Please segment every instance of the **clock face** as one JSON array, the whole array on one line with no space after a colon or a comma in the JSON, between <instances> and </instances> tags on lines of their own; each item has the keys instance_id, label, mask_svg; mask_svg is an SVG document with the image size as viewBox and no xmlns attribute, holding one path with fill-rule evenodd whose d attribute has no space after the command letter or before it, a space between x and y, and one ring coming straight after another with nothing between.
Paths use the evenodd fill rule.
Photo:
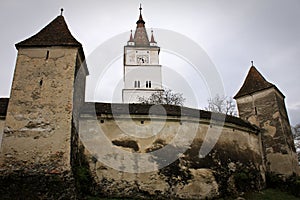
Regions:
<instances>
[{"instance_id":1,"label":"clock face","mask_svg":"<svg viewBox=\"0 0 300 200\"><path fill-rule=\"evenodd\" d=\"M142 65L143 64L148 64L149 62L149 56L147 55L137 55L137 63Z\"/></svg>"}]
</instances>

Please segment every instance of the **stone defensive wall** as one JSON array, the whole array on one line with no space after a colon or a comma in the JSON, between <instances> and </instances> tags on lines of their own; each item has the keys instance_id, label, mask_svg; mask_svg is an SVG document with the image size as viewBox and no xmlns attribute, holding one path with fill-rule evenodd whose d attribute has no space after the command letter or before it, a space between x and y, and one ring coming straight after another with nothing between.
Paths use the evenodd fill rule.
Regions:
<instances>
[{"instance_id":1,"label":"stone defensive wall","mask_svg":"<svg viewBox=\"0 0 300 200\"><path fill-rule=\"evenodd\" d=\"M262 151L260 130L248 122L236 117L183 107L168 105L122 104L96 103L86 103L81 110L79 125L79 135L81 148L87 162L94 193L114 197L182 198L189 199L208 199L220 196L236 194L242 191L260 189L265 186L265 170Z\"/></svg>"}]
</instances>

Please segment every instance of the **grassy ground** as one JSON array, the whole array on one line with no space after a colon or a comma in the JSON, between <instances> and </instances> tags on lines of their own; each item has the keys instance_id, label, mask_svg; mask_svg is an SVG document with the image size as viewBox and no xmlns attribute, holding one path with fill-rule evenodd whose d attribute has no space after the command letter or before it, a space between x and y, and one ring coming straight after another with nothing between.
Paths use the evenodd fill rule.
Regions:
<instances>
[{"instance_id":1,"label":"grassy ground","mask_svg":"<svg viewBox=\"0 0 300 200\"><path fill-rule=\"evenodd\" d=\"M260 192L254 193L252 193L247 194L242 198L245 198L247 200L299 200L299 197L296 197L287 193L283 192L279 191L281 190L269 189L267 189Z\"/></svg>"},{"instance_id":2,"label":"grassy ground","mask_svg":"<svg viewBox=\"0 0 300 200\"><path fill-rule=\"evenodd\" d=\"M249 200L299 200L299 198L284 192L279 191L281 190L269 189L267 189L260 192L252 193L248 193L243 196L244 199ZM125 199L119 198L121 199L107 198L103 198L89 197L88 200L121 200L119 199L125 200ZM233 200L237 198L227 198L225 199L219 199L222 200ZM131 199L127 199L126 200L130 200Z\"/></svg>"}]
</instances>

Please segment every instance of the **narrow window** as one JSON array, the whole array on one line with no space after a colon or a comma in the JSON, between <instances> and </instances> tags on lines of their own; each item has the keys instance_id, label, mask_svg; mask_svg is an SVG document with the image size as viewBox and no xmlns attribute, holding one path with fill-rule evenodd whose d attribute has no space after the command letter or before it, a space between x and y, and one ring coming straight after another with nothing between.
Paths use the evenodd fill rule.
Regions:
<instances>
[{"instance_id":1,"label":"narrow window","mask_svg":"<svg viewBox=\"0 0 300 200\"><path fill-rule=\"evenodd\" d=\"M148 88L148 81L146 81L146 88Z\"/></svg>"},{"instance_id":2,"label":"narrow window","mask_svg":"<svg viewBox=\"0 0 300 200\"><path fill-rule=\"evenodd\" d=\"M134 81L134 88L137 88L137 81Z\"/></svg>"},{"instance_id":3,"label":"narrow window","mask_svg":"<svg viewBox=\"0 0 300 200\"><path fill-rule=\"evenodd\" d=\"M48 60L49 56L49 50L47 50L46 54L46 58L44 59Z\"/></svg>"},{"instance_id":4,"label":"narrow window","mask_svg":"<svg viewBox=\"0 0 300 200\"><path fill-rule=\"evenodd\" d=\"M149 81L149 88L151 88L151 81Z\"/></svg>"},{"instance_id":5,"label":"narrow window","mask_svg":"<svg viewBox=\"0 0 300 200\"><path fill-rule=\"evenodd\" d=\"M140 81L138 81L138 88L140 88Z\"/></svg>"},{"instance_id":6,"label":"narrow window","mask_svg":"<svg viewBox=\"0 0 300 200\"><path fill-rule=\"evenodd\" d=\"M39 83L40 84L40 88L43 84L43 79L41 79Z\"/></svg>"},{"instance_id":7,"label":"narrow window","mask_svg":"<svg viewBox=\"0 0 300 200\"><path fill-rule=\"evenodd\" d=\"M257 108L255 106L254 110L255 108L255 115L257 115Z\"/></svg>"}]
</instances>

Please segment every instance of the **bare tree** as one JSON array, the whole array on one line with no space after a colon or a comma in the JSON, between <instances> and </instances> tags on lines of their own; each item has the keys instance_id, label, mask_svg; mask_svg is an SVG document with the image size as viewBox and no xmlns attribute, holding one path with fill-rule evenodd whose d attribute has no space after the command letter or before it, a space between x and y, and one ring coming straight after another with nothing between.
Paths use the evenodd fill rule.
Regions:
<instances>
[{"instance_id":1,"label":"bare tree","mask_svg":"<svg viewBox=\"0 0 300 200\"><path fill-rule=\"evenodd\" d=\"M204 109L212 112L223 113L227 115L231 115L236 116L237 114L236 109L236 105L232 98L230 97L216 95L214 98L212 98L208 99L208 107L204 107L206 108Z\"/></svg>"},{"instance_id":2,"label":"bare tree","mask_svg":"<svg viewBox=\"0 0 300 200\"><path fill-rule=\"evenodd\" d=\"M161 91L157 91L153 93L147 98L143 96L144 97L138 97L138 101L141 103L150 104L161 104L174 105L183 106L185 99L182 93L176 93L170 89L166 89L165 87L165 89Z\"/></svg>"},{"instance_id":3,"label":"bare tree","mask_svg":"<svg viewBox=\"0 0 300 200\"><path fill-rule=\"evenodd\" d=\"M292 127L293 136L294 138L294 142L296 150L296 152L298 156L298 161L300 165L300 124L295 125L297 126Z\"/></svg>"}]
</instances>

